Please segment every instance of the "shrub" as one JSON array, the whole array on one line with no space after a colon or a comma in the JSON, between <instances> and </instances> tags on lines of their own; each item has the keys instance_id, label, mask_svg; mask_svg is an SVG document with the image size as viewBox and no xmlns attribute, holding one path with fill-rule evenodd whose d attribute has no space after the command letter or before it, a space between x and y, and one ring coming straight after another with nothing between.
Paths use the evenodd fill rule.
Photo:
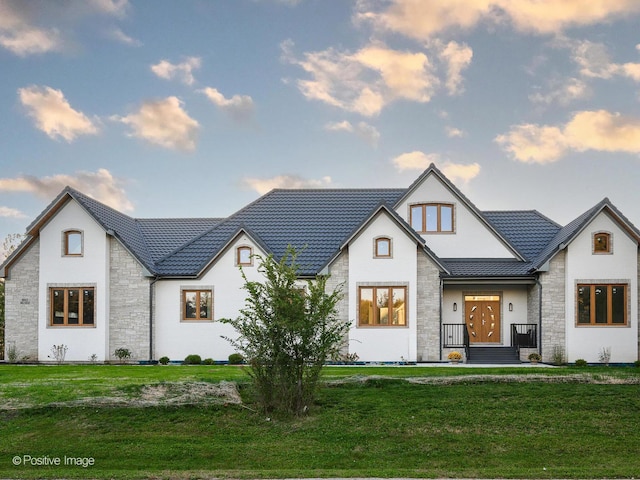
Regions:
<instances>
[{"instance_id":1,"label":"shrub","mask_svg":"<svg viewBox=\"0 0 640 480\"><path fill-rule=\"evenodd\" d=\"M170 361L169 357L165 356L164 356L159 359L159 363L163 365L167 365Z\"/></svg>"},{"instance_id":2,"label":"shrub","mask_svg":"<svg viewBox=\"0 0 640 480\"><path fill-rule=\"evenodd\" d=\"M57 364L61 364L64 362L66 354L68 350L68 346L62 344L59 345L53 345L51 348L51 355L48 356L48 358L53 358Z\"/></svg>"},{"instance_id":3,"label":"shrub","mask_svg":"<svg viewBox=\"0 0 640 480\"><path fill-rule=\"evenodd\" d=\"M584 367L588 366L588 364L586 360L584 359L577 359L575 362L575 366L578 367Z\"/></svg>"},{"instance_id":4,"label":"shrub","mask_svg":"<svg viewBox=\"0 0 640 480\"><path fill-rule=\"evenodd\" d=\"M7 359L9 363L17 363L20 355L20 353L14 342L12 342L7 348Z\"/></svg>"},{"instance_id":5,"label":"shrub","mask_svg":"<svg viewBox=\"0 0 640 480\"><path fill-rule=\"evenodd\" d=\"M565 359L564 348L561 346L555 346L553 347L552 356L552 363L557 366L562 365L566 363Z\"/></svg>"},{"instance_id":6,"label":"shrub","mask_svg":"<svg viewBox=\"0 0 640 480\"><path fill-rule=\"evenodd\" d=\"M451 351L447 356L447 357L449 360L458 361L462 359L462 354L456 351Z\"/></svg>"},{"instance_id":7,"label":"shrub","mask_svg":"<svg viewBox=\"0 0 640 480\"><path fill-rule=\"evenodd\" d=\"M244 357L239 353L234 353L229 355L228 359L228 363L232 365L236 365L243 364L244 362Z\"/></svg>"},{"instance_id":8,"label":"shrub","mask_svg":"<svg viewBox=\"0 0 640 480\"><path fill-rule=\"evenodd\" d=\"M130 350L126 348L119 348L115 350L114 354L117 359L121 361L119 362L124 362L125 360L130 359L132 354Z\"/></svg>"},{"instance_id":9,"label":"shrub","mask_svg":"<svg viewBox=\"0 0 640 480\"><path fill-rule=\"evenodd\" d=\"M540 362L542 359L541 355L539 353L535 352L528 354L528 358L530 362L535 363Z\"/></svg>"},{"instance_id":10,"label":"shrub","mask_svg":"<svg viewBox=\"0 0 640 480\"><path fill-rule=\"evenodd\" d=\"M608 366L610 361L611 355L611 347L603 347L600 351L598 357L600 362L606 364L604 365Z\"/></svg>"},{"instance_id":11,"label":"shrub","mask_svg":"<svg viewBox=\"0 0 640 480\"><path fill-rule=\"evenodd\" d=\"M205 358L202 363L205 365L212 365L214 364L214 360L211 358Z\"/></svg>"},{"instance_id":12,"label":"shrub","mask_svg":"<svg viewBox=\"0 0 640 480\"><path fill-rule=\"evenodd\" d=\"M200 355L194 354L190 354L184 359L183 364L188 365L198 365L202 364L202 359Z\"/></svg>"},{"instance_id":13,"label":"shrub","mask_svg":"<svg viewBox=\"0 0 640 480\"><path fill-rule=\"evenodd\" d=\"M636 360L634 363L634 365L636 368L640 368L640 360Z\"/></svg>"}]
</instances>

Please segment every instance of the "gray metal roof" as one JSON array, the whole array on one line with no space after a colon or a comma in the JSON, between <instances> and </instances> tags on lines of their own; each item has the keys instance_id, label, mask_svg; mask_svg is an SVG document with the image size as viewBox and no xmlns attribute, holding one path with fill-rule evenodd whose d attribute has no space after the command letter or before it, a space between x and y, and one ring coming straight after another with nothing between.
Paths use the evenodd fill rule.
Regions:
<instances>
[{"instance_id":1,"label":"gray metal roof","mask_svg":"<svg viewBox=\"0 0 640 480\"><path fill-rule=\"evenodd\" d=\"M439 264L444 278L513 277L529 277L570 240L596 215L604 209L618 221L635 238L640 242L640 233L606 198L563 228L535 210L481 212L458 191L454 191L498 237L523 259L439 259L419 235L388 206L395 205L413 189L414 185L406 189L275 189L225 219L208 218L134 219L68 186L27 229L31 237L37 235L37 229L72 197L111 235L115 237L154 275L172 277L198 277L240 233L248 234L266 253L281 258L289 245L302 250L298 258L302 275L315 275L337 255L351 237L384 205L398 223L416 238L417 243ZM433 165L424 173L433 172L446 179Z\"/></svg>"}]
</instances>

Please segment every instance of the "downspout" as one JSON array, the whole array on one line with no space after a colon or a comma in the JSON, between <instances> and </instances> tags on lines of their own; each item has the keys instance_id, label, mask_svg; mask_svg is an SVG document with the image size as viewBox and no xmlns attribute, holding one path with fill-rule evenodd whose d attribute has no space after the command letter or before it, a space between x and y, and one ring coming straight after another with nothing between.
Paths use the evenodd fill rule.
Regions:
<instances>
[{"instance_id":1,"label":"downspout","mask_svg":"<svg viewBox=\"0 0 640 480\"><path fill-rule=\"evenodd\" d=\"M443 360L442 359L443 349L442 335L443 329L443 280L440 276L439 283L439 333L438 337L439 341L439 361Z\"/></svg>"},{"instance_id":2,"label":"downspout","mask_svg":"<svg viewBox=\"0 0 640 480\"><path fill-rule=\"evenodd\" d=\"M155 284L161 277L155 275L149 285L149 363L153 363L153 332L153 324L154 316L153 312L154 288Z\"/></svg>"},{"instance_id":3,"label":"downspout","mask_svg":"<svg viewBox=\"0 0 640 480\"><path fill-rule=\"evenodd\" d=\"M542 356L542 285L539 279L536 275L535 282L538 287L538 299L539 303L538 322L538 352Z\"/></svg>"}]
</instances>

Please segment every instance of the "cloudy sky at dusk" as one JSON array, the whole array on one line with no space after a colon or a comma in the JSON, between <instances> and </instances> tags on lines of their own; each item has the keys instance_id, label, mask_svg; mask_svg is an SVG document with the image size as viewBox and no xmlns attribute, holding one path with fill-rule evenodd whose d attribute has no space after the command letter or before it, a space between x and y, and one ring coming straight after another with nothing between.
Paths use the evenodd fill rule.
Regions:
<instances>
[{"instance_id":1,"label":"cloudy sky at dusk","mask_svg":"<svg viewBox=\"0 0 640 480\"><path fill-rule=\"evenodd\" d=\"M563 225L607 196L636 226L640 226L640 1L636 0L128 0L0 0L0 236L21 232L67 184L135 217L225 217L273 188L407 187L432 161L482 210L536 209Z\"/></svg>"}]
</instances>

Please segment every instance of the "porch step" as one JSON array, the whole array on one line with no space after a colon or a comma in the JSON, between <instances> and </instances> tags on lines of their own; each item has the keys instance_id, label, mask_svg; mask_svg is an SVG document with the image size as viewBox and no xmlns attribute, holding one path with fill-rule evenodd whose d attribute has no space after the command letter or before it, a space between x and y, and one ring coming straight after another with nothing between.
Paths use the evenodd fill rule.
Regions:
<instances>
[{"instance_id":1,"label":"porch step","mask_svg":"<svg viewBox=\"0 0 640 480\"><path fill-rule=\"evenodd\" d=\"M467 363L474 364L520 364L521 362L514 347L470 347L470 358Z\"/></svg>"}]
</instances>

